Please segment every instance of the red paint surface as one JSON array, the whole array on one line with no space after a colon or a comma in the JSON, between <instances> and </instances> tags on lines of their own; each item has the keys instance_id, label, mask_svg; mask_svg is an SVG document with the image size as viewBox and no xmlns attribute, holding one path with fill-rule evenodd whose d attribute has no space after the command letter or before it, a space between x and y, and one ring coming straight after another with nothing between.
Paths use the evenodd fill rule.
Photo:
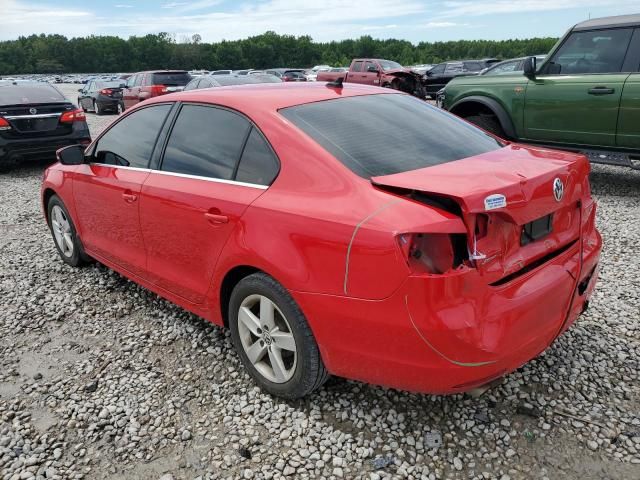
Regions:
<instances>
[{"instance_id":1,"label":"red paint surface","mask_svg":"<svg viewBox=\"0 0 640 480\"><path fill-rule=\"evenodd\" d=\"M576 320L595 284L597 268L582 296L576 286L592 274L598 263L602 242L594 223L595 209L588 185L589 164L583 156L516 145L473 158L367 181L358 177L276 112L279 108L342 96L399 93L363 86L332 89L316 84L252 86L183 92L144 102L191 101L221 105L244 113L261 129L281 161L281 173L268 189L92 165L71 166L55 165L46 170L42 192L55 191L67 206L87 252L106 265L181 306L217 324L223 324L219 294L224 277L236 266L250 266L272 275L289 290L307 317L329 372L349 378L416 391L446 393L464 391L513 370L535 357ZM397 235L404 233L472 233L476 214L488 213L487 235L477 241L477 249L488 258L441 275L412 274L398 245ZM454 198L462 208L463 217L402 197L402 188ZM553 233L529 245L519 246L521 225L553 212ZM497 192L506 195L508 207L484 213L484 197ZM552 184L555 177L562 178L566 189L561 203L553 199ZM563 252L520 275L519 270L564 247ZM517 274L511 281L500 283L509 274ZM229 220L219 224L220 215Z\"/></svg>"}]
</instances>

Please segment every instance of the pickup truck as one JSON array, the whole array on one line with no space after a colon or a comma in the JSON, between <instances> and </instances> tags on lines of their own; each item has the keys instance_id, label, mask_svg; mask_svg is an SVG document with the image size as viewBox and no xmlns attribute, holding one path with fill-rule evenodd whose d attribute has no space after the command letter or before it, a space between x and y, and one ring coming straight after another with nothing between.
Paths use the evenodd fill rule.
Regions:
<instances>
[{"instance_id":1,"label":"pickup truck","mask_svg":"<svg viewBox=\"0 0 640 480\"><path fill-rule=\"evenodd\" d=\"M625 166L640 169L640 14L593 19L574 25L559 41L539 66L535 57L528 57L523 64L523 71L507 75L486 75L453 78L438 94L437 103L445 109L501 137L518 142L531 143L583 153L593 162Z\"/></svg>"},{"instance_id":2,"label":"pickup truck","mask_svg":"<svg viewBox=\"0 0 640 480\"><path fill-rule=\"evenodd\" d=\"M322 71L318 73L316 81L325 82L334 82L341 78L343 82L364 84L385 87L403 91L421 98L425 98L425 81L423 76L408 69L403 67L396 62L382 59L365 59L354 59L348 71L342 72Z\"/></svg>"}]
</instances>

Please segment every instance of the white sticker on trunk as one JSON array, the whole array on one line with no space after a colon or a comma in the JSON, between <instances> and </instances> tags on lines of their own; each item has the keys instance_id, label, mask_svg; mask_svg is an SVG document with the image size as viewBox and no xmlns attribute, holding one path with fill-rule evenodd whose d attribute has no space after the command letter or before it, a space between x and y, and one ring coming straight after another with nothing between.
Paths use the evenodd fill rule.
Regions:
<instances>
[{"instance_id":1,"label":"white sticker on trunk","mask_svg":"<svg viewBox=\"0 0 640 480\"><path fill-rule=\"evenodd\" d=\"M484 201L485 209L486 211L506 207L507 204L505 195L500 194L494 194L487 196Z\"/></svg>"}]
</instances>

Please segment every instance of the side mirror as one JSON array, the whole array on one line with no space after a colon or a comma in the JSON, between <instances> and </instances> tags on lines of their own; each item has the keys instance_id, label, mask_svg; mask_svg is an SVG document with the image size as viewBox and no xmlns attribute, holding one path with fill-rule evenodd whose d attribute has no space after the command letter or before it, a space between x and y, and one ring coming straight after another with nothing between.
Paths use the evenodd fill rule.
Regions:
<instances>
[{"instance_id":1,"label":"side mirror","mask_svg":"<svg viewBox=\"0 0 640 480\"><path fill-rule=\"evenodd\" d=\"M79 87L78 92L82 93L84 90L85 89L80 88Z\"/></svg>"},{"instance_id":2,"label":"side mirror","mask_svg":"<svg viewBox=\"0 0 640 480\"><path fill-rule=\"evenodd\" d=\"M537 67L536 62L537 64L536 57L529 57L524 60L523 67L523 72L526 77L530 79L535 79Z\"/></svg>"},{"instance_id":3,"label":"side mirror","mask_svg":"<svg viewBox=\"0 0 640 480\"><path fill-rule=\"evenodd\" d=\"M56 151L56 155L57 159L61 164L66 165L80 165L84 163L85 156L84 155L85 147L82 145L72 145L60 149Z\"/></svg>"}]
</instances>

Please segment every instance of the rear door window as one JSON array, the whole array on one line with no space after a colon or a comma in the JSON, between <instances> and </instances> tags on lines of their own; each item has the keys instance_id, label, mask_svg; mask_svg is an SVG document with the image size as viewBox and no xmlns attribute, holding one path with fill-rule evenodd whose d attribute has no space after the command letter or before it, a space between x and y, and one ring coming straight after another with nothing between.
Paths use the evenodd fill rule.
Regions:
<instances>
[{"instance_id":1,"label":"rear door window","mask_svg":"<svg viewBox=\"0 0 640 480\"><path fill-rule=\"evenodd\" d=\"M362 70L363 63L362 61L358 61L356 62L355 62L352 68L352 71L357 72L363 71Z\"/></svg>"},{"instance_id":2,"label":"rear door window","mask_svg":"<svg viewBox=\"0 0 640 480\"><path fill-rule=\"evenodd\" d=\"M246 119L235 113L220 108L196 105L183 105L168 140L161 167L162 171L219 179L231 180L233 176L251 125Z\"/></svg>"},{"instance_id":3,"label":"rear door window","mask_svg":"<svg viewBox=\"0 0 640 480\"><path fill-rule=\"evenodd\" d=\"M128 115L118 122L99 139L93 154L95 162L109 165L142 168L147 168L158 136L168 113L171 108L170 104L161 104L140 109Z\"/></svg>"},{"instance_id":4,"label":"rear door window","mask_svg":"<svg viewBox=\"0 0 640 480\"><path fill-rule=\"evenodd\" d=\"M235 180L242 182L263 185L269 185L274 180L278 173L279 169L279 162L275 155L266 141L254 126L245 145L239 165Z\"/></svg>"},{"instance_id":5,"label":"rear door window","mask_svg":"<svg viewBox=\"0 0 640 480\"><path fill-rule=\"evenodd\" d=\"M448 63L445 70L447 74L451 74L462 73L464 68L462 62L457 62L453 63Z\"/></svg>"},{"instance_id":6,"label":"rear door window","mask_svg":"<svg viewBox=\"0 0 640 480\"><path fill-rule=\"evenodd\" d=\"M617 29L573 32L560 47L546 66L546 73L553 74L584 74L617 73L621 72L626 53L628 48L633 28Z\"/></svg>"}]
</instances>

